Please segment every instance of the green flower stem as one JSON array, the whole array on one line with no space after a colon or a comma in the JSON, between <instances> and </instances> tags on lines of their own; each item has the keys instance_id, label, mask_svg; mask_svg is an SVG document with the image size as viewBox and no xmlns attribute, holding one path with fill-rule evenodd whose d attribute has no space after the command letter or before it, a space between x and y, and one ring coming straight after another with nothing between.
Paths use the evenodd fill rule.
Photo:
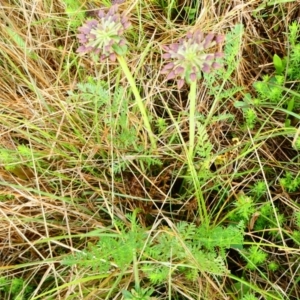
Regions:
<instances>
[{"instance_id":1,"label":"green flower stem","mask_svg":"<svg viewBox=\"0 0 300 300\"><path fill-rule=\"evenodd\" d=\"M127 63L123 56L117 55L117 58L120 65L128 80L136 100L136 102L142 115L145 127L148 132L152 148L153 149L157 149L156 141L154 137L146 110L139 92L136 86L136 84L131 72L130 71L128 67Z\"/></svg>"},{"instance_id":2,"label":"green flower stem","mask_svg":"<svg viewBox=\"0 0 300 300\"><path fill-rule=\"evenodd\" d=\"M189 158L191 157L188 157L188 167L195 189L195 194L197 201L199 212L200 219L202 224L209 225L209 217L207 213L207 210L205 201L198 177L198 175L194 165L194 161Z\"/></svg>"},{"instance_id":3,"label":"green flower stem","mask_svg":"<svg viewBox=\"0 0 300 300\"><path fill-rule=\"evenodd\" d=\"M190 107L189 120L189 157L192 162L194 158L195 138L195 129L196 125L195 121L196 103L196 88L197 86L196 81L193 81L190 86L190 91L188 96L189 98Z\"/></svg>"},{"instance_id":4,"label":"green flower stem","mask_svg":"<svg viewBox=\"0 0 300 300\"><path fill-rule=\"evenodd\" d=\"M190 91L188 96L190 105L189 118L189 146L187 155L188 167L195 187L197 200L200 213L201 223L209 225L209 220L206 207L205 202L199 182L197 173L195 169L194 162L195 139L196 123L196 102L197 86L197 82L195 81L190 84Z\"/></svg>"}]
</instances>

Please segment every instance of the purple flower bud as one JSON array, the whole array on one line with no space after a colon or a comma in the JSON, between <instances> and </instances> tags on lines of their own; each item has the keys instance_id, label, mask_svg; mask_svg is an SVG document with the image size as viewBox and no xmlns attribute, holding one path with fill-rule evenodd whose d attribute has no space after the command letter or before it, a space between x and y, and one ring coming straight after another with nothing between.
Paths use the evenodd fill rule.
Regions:
<instances>
[{"instance_id":1,"label":"purple flower bud","mask_svg":"<svg viewBox=\"0 0 300 300\"><path fill-rule=\"evenodd\" d=\"M165 59L170 59L171 58L171 54L170 53L166 53L161 56Z\"/></svg>"},{"instance_id":2,"label":"purple flower bud","mask_svg":"<svg viewBox=\"0 0 300 300\"><path fill-rule=\"evenodd\" d=\"M188 32L186 35L187 40L188 39L192 39L193 37L193 36L192 32Z\"/></svg>"},{"instance_id":3,"label":"purple flower bud","mask_svg":"<svg viewBox=\"0 0 300 300\"><path fill-rule=\"evenodd\" d=\"M85 46L81 46L75 51L78 53L85 53L86 49L86 47Z\"/></svg>"},{"instance_id":4,"label":"purple flower bud","mask_svg":"<svg viewBox=\"0 0 300 300\"><path fill-rule=\"evenodd\" d=\"M184 68L180 66L179 66L175 68L174 71L176 75L182 74L184 72ZM172 62L171 64L173 64Z\"/></svg>"},{"instance_id":5,"label":"purple flower bud","mask_svg":"<svg viewBox=\"0 0 300 300\"><path fill-rule=\"evenodd\" d=\"M214 59L215 55L211 54L208 54L205 59L205 61L209 61Z\"/></svg>"},{"instance_id":6,"label":"purple flower bud","mask_svg":"<svg viewBox=\"0 0 300 300\"><path fill-rule=\"evenodd\" d=\"M197 77L195 73L191 73L190 76L190 80L192 81L196 81Z\"/></svg>"},{"instance_id":7,"label":"purple flower bud","mask_svg":"<svg viewBox=\"0 0 300 300\"><path fill-rule=\"evenodd\" d=\"M215 58L220 58L224 57L224 53L220 52L217 52L214 54Z\"/></svg>"},{"instance_id":8,"label":"purple flower bud","mask_svg":"<svg viewBox=\"0 0 300 300\"><path fill-rule=\"evenodd\" d=\"M177 80L177 86L179 90L182 88L185 82L185 80L181 78L182 79Z\"/></svg>"},{"instance_id":9,"label":"purple flower bud","mask_svg":"<svg viewBox=\"0 0 300 300\"><path fill-rule=\"evenodd\" d=\"M222 65L216 62L215 61L212 65L212 68L217 69L221 68L222 66Z\"/></svg>"},{"instance_id":10,"label":"purple flower bud","mask_svg":"<svg viewBox=\"0 0 300 300\"><path fill-rule=\"evenodd\" d=\"M204 63L202 69L203 72L208 73L210 72L210 66L206 63Z\"/></svg>"},{"instance_id":11,"label":"purple flower bud","mask_svg":"<svg viewBox=\"0 0 300 300\"><path fill-rule=\"evenodd\" d=\"M168 64L164 66L164 69L168 70L173 68L174 67L174 63L172 62L168 63Z\"/></svg>"},{"instance_id":12,"label":"purple flower bud","mask_svg":"<svg viewBox=\"0 0 300 300\"><path fill-rule=\"evenodd\" d=\"M174 79L176 76L175 72L173 71L171 71L167 76L167 80Z\"/></svg>"},{"instance_id":13,"label":"purple flower bud","mask_svg":"<svg viewBox=\"0 0 300 300\"><path fill-rule=\"evenodd\" d=\"M215 39L217 44L219 44L223 43L224 39L225 41L225 36L223 35L217 35Z\"/></svg>"},{"instance_id":14,"label":"purple flower bud","mask_svg":"<svg viewBox=\"0 0 300 300\"><path fill-rule=\"evenodd\" d=\"M117 57L115 53L111 53L109 56L110 60L114 62L116 61L116 57Z\"/></svg>"},{"instance_id":15,"label":"purple flower bud","mask_svg":"<svg viewBox=\"0 0 300 300\"><path fill-rule=\"evenodd\" d=\"M126 1L124 0L113 0L112 3L112 5L119 4L121 4Z\"/></svg>"},{"instance_id":16,"label":"purple flower bud","mask_svg":"<svg viewBox=\"0 0 300 300\"><path fill-rule=\"evenodd\" d=\"M176 52L177 50L178 52L179 45L177 44L171 44L169 47L169 49Z\"/></svg>"},{"instance_id":17,"label":"purple flower bud","mask_svg":"<svg viewBox=\"0 0 300 300\"><path fill-rule=\"evenodd\" d=\"M99 10L98 12L98 16L100 19L105 17L105 13L104 10Z\"/></svg>"},{"instance_id":18,"label":"purple flower bud","mask_svg":"<svg viewBox=\"0 0 300 300\"><path fill-rule=\"evenodd\" d=\"M205 39L205 41L203 45L203 48L206 49L211 47L212 41L214 39L214 35L211 33L207 35Z\"/></svg>"},{"instance_id":19,"label":"purple flower bud","mask_svg":"<svg viewBox=\"0 0 300 300\"><path fill-rule=\"evenodd\" d=\"M116 4L112 5L109 9L109 10L107 14L109 16L113 16L117 13L118 7L118 6L119 5Z\"/></svg>"}]
</instances>

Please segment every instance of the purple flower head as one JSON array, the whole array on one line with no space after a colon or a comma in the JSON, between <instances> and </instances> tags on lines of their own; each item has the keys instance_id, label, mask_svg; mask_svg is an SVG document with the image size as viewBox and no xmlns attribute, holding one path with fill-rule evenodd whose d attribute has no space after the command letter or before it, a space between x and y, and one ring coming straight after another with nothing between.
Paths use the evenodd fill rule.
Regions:
<instances>
[{"instance_id":1,"label":"purple flower head","mask_svg":"<svg viewBox=\"0 0 300 300\"><path fill-rule=\"evenodd\" d=\"M123 36L125 30L130 27L130 23L125 15L121 15L117 12L118 8L118 5L112 5L107 13L102 9L98 11L98 19L87 20L83 26L78 29L79 33L77 36L79 40L80 46L77 50L78 53L83 54L90 52L100 55L101 60L108 58L115 62L117 55L123 55L127 52L126 40Z\"/></svg>"},{"instance_id":2,"label":"purple flower head","mask_svg":"<svg viewBox=\"0 0 300 300\"><path fill-rule=\"evenodd\" d=\"M202 32L198 30L193 33L189 32L185 38L181 39L176 43L167 46L163 46L164 51L163 58L169 62L163 67L161 74L167 74L167 79L176 79L179 90L183 86L185 82L190 83L201 78L201 72L209 73L213 69L219 69L221 66L216 60L224 56L222 52L216 52L208 53L207 49L217 46L220 46L224 40L224 35L215 35L211 33L205 36Z\"/></svg>"}]
</instances>

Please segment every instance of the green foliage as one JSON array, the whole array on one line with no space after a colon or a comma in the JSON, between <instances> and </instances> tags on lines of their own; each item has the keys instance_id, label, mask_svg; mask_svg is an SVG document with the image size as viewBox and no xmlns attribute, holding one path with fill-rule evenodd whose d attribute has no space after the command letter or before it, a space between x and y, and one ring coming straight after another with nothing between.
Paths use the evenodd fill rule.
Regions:
<instances>
[{"instance_id":1,"label":"green foliage","mask_svg":"<svg viewBox=\"0 0 300 300\"><path fill-rule=\"evenodd\" d=\"M121 235L107 234L103 234L99 242L94 245L89 245L89 247L83 251L72 256L68 256L63 260L63 264L68 265L77 265L86 268L91 268L94 272L101 273L108 273L111 269L116 267L124 270L129 267L133 260L133 249L140 249L145 241L146 237L146 233L139 228L134 232L131 231L127 232L123 229Z\"/></svg>"},{"instance_id":2,"label":"green foliage","mask_svg":"<svg viewBox=\"0 0 300 300\"><path fill-rule=\"evenodd\" d=\"M300 244L300 231L298 230L294 230L292 233L292 237L295 243L299 246Z\"/></svg>"},{"instance_id":3,"label":"green foliage","mask_svg":"<svg viewBox=\"0 0 300 300\"><path fill-rule=\"evenodd\" d=\"M14 199L16 197L12 194L5 194L1 195L0 193L0 202L3 201L4 202L5 201Z\"/></svg>"},{"instance_id":4,"label":"green foliage","mask_svg":"<svg viewBox=\"0 0 300 300\"><path fill-rule=\"evenodd\" d=\"M287 36L290 44L290 49L287 57L281 58L277 55L275 54L273 57L273 63L277 74L280 75L284 75L284 71L286 70L287 72L288 80L293 81L294 81L299 79L300 71L300 43L298 43L299 31L299 26L298 22L293 22L289 27L289 31ZM297 91L300 87L296 87Z\"/></svg>"},{"instance_id":5,"label":"green foliage","mask_svg":"<svg viewBox=\"0 0 300 300\"><path fill-rule=\"evenodd\" d=\"M242 221L236 226L231 225L225 228L225 227L218 226L213 228L206 229L205 226L200 226L197 231L195 239L198 243L199 248L200 245L209 251L214 251L218 247L219 252L224 256L225 254L225 250L233 247L237 245L243 245L243 227L244 225Z\"/></svg>"},{"instance_id":6,"label":"green foliage","mask_svg":"<svg viewBox=\"0 0 300 300\"><path fill-rule=\"evenodd\" d=\"M248 129L253 129L255 124L256 124L257 120L257 116L256 112L253 107L252 109L251 107L249 108L245 108L243 111L244 117L246 121L246 126L250 128Z\"/></svg>"},{"instance_id":7,"label":"green foliage","mask_svg":"<svg viewBox=\"0 0 300 300\"><path fill-rule=\"evenodd\" d=\"M190 6L186 6L183 8L187 16L189 23L192 24L194 23L195 17L197 13L197 9L196 8L188 7Z\"/></svg>"},{"instance_id":8,"label":"green foliage","mask_svg":"<svg viewBox=\"0 0 300 300\"><path fill-rule=\"evenodd\" d=\"M77 84L77 91L69 91L69 101L83 101L87 104L93 104L96 110L103 109L107 105L111 106L111 99L113 104L114 114L116 111L116 106L115 108L116 102L113 100L119 100L120 96L123 91L122 88L117 88L113 97L110 93L108 84L104 81L100 81L92 77L88 77L85 82L81 82Z\"/></svg>"},{"instance_id":9,"label":"green foliage","mask_svg":"<svg viewBox=\"0 0 300 300\"><path fill-rule=\"evenodd\" d=\"M166 130L167 126L166 120L163 118L157 118L156 123L157 128L160 134L161 134Z\"/></svg>"},{"instance_id":10,"label":"green foliage","mask_svg":"<svg viewBox=\"0 0 300 300\"><path fill-rule=\"evenodd\" d=\"M283 96L283 91L282 87L284 83L284 76L280 75L276 75L273 77L268 76L270 75L264 75L262 81L258 81L253 84L253 85L255 89L258 94L258 97L264 102L270 102L276 104L277 104L282 100ZM272 85L268 84L272 82Z\"/></svg>"},{"instance_id":11,"label":"green foliage","mask_svg":"<svg viewBox=\"0 0 300 300\"><path fill-rule=\"evenodd\" d=\"M14 156L14 152L10 150L4 148L0 148L0 163L4 166L7 171L11 170L15 168L15 166L17 159L15 154Z\"/></svg>"},{"instance_id":12,"label":"green foliage","mask_svg":"<svg viewBox=\"0 0 300 300\"><path fill-rule=\"evenodd\" d=\"M241 87L237 86L230 87L225 89L219 82L220 80L225 82L229 79L231 75L236 69L240 60L236 59L240 49L242 36L244 31L243 25L237 24L230 32L226 34L224 52L224 57L221 62L225 67L210 73L204 73L205 82L208 87L208 92L210 95L217 96L221 99L228 99L234 96L238 92L243 90Z\"/></svg>"},{"instance_id":13,"label":"green foliage","mask_svg":"<svg viewBox=\"0 0 300 300\"><path fill-rule=\"evenodd\" d=\"M234 106L239 109L243 109L242 110L244 116L245 122L244 126L248 127L249 129L253 129L258 119L257 115L256 110L255 108L261 104L261 100L259 98L255 98L253 99L249 93L246 93L243 99L243 101L235 101Z\"/></svg>"},{"instance_id":14,"label":"green foliage","mask_svg":"<svg viewBox=\"0 0 300 300\"><path fill-rule=\"evenodd\" d=\"M247 258L248 264L247 262L246 268L250 270L254 270L262 264L266 262L268 256L265 252L261 250L259 246L256 245L254 246L255 245L251 246L247 252Z\"/></svg>"},{"instance_id":15,"label":"green foliage","mask_svg":"<svg viewBox=\"0 0 300 300\"><path fill-rule=\"evenodd\" d=\"M286 172L284 177L280 178L280 183L284 189L288 191L289 192L294 192L299 189L300 185L300 178L299 174L296 176L294 175L290 172Z\"/></svg>"},{"instance_id":16,"label":"green foliage","mask_svg":"<svg viewBox=\"0 0 300 300\"><path fill-rule=\"evenodd\" d=\"M233 219L238 220L243 220L248 221L255 211L254 202L253 198L242 193L238 195L237 201L235 201L234 206L236 207L232 213L232 217L234 215Z\"/></svg>"},{"instance_id":17,"label":"green foliage","mask_svg":"<svg viewBox=\"0 0 300 300\"><path fill-rule=\"evenodd\" d=\"M295 224L298 228L299 230L300 228L300 211L296 211L294 212Z\"/></svg>"},{"instance_id":18,"label":"green foliage","mask_svg":"<svg viewBox=\"0 0 300 300\"><path fill-rule=\"evenodd\" d=\"M299 80L300 76L300 43L298 42L297 42L299 35L299 23L297 22L293 22L289 27L289 32L288 37L290 44L291 47L289 55L288 62L287 74L290 80Z\"/></svg>"},{"instance_id":19,"label":"green foliage","mask_svg":"<svg viewBox=\"0 0 300 300\"><path fill-rule=\"evenodd\" d=\"M268 270L274 272L278 270L279 268L279 266L277 262L273 261L272 261L268 263Z\"/></svg>"},{"instance_id":20,"label":"green foliage","mask_svg":"<svg viewBox=\"0 0 300 300\"><path fill-rule=\"evenodd\" d=\"M26 166L30 168L36 167L36 170L45 169L48 164L43 158L43 155L38 150L32 149L28 145L19 144L16 150L12 150L8 149L0 148L0 163L4 165L4 169L15 174L18 176L23 176L18 173L20 168Z\"/></svg>"},{"instance_id":21,"label":"green foliage","mask_svg":"<svg viewBox=\"0 0 300 300\"><path fill-rule=\"evenodd\" d=\"M276 72L277 75L282 75L285 69L285 64L284 60L282 60L276 53L273 57L273 62Z\"/></svg>"},{"instance_id":22,"label":"green foliage","mask_svg":"<svg viewBox=\"0 0 300 300\"><path fill-rule=\"evenodd\" d=\"M1 291L5 290L3 291L7 290L8 282L8 280L4 277L0 277L0 289Z\"/></svg>"},{"instance_id":23,"label":"green foliage","mask_svg":"<svg viewBox=\"0 0 300 300\"><path fill-rule=\"evenodd\" d=\"M164 282L170 272L184 272L186 278L193 281L196 278L195 267L202 272L207 272L220 275L227 272L225 265L225 250L243 243L243 232L242 225L236 226L207 228L204 226L197 227L192 223L180 222L177 226L177 234L168 230L161 231L159 235L157 235L156 240L146 251L148 255L153 261L164 262L172 262L172 266L168 263L160 263L157 265L147 264L143 267L143 271L147 274L151 282L155 284ZM182 264L186 264L184 268L181 267Z\"/></svg>"},{"instance_id":24,"label":"green foliage","mask_svg":"<svg viewBox=\"0 0 300 300\"><path fill-rule=\"evenodd\" d=\"M124 295L124 299L133 300L147 300L152 299L149 297L153 294L154 290L153 288L140 288L138 289L132 289L131 292L127 291L122 291L123 295Z\"/></svg>"},{"instance_id":25,"label":"green foliage","mask_svg":"<svg viewBox=\"0 0 300 300\"><path fill-rule=\"evenodd\" d=\"M77 84L77 91L69 92L69 101L77 103L77 114L88 123L94 122L90 126L97 129L97 137L106 136L106 140L115 149L112 167L112 173L117 174L125 170L135 156L135 161L139 163L142 169L149 168L155 166L159 166L163 163L151 153L147 155L148 151L141 142L136 127L131 123L130 112L130 99L127 95L125 90L122 86L114 87L113 91L105 81L100 81L95 78L89 77L86 82ZM165 123L159 122L160 130L164 130ZM106 157L113 154L102 152L101 154ZM120 157L119 153L126 153L126 155Z\"/></svg>"},{"instance_id":26,"label":"green foliage","mask_svg":"<svg viewBox=\"0 0 300 300\"><path fill-rule=\"evenodd\" d=\"M0 161L4 166L7 171L11 171L15 169L16 167L22 165L25 161L27 165L31 165L30 162L32 158L30 149L27 146L23 145L18 145L17 150L13 150L3 149L5 148L0 149Z\"/></svg>"},{"instance_id":27,"label":"green foliage","mask_svg":"<svg viewBox=\"0 0 300 300\"><path fill-rule=\"evenodd\" d=\"M210 158L213 147L213 146L210 141L208 136L207 131L204 125L203 125L199 122L197 122L197 144L195 148L197 155L203 158Z\"/></svg>"},{"instance_id":28,"label":"green foliage","mask_svg":"<svg viewBox=\"0 0 300 300\"><path fill-rule=\"evenodd\" d=\"M278 208L275 208L275 213L272 205L268 202L266 203L260 207L259 212L259 216L255 223L255 230L262 230L268 228L273 228L278 226L278 222L280 226L286 221L286 220L283 214L278 213ZM279 235L277 230L269 231L269 234L275 235Z\"/></svg>"},{"instance_id":29,"label":"green foliage","mask_svg":"<svg viewBox=\"0 0 300 300\"><path fill-rule=\"evenodd\" d=\"M251 293L248 293L242 297L241 300L258 300L257 296L256 298L255 295Z\"/></svg>"},{"instance_id":30,"label":"green foliage","mask_svg":"<svg viewBox=\"0 0 300 300\"><path fill-rule=\"evenodd\" d=\"M129 268L133 261L133 253L142 256L143 264L141 268L152 284L159 284L167 281L167 278L174 273L183 273L188 280L194 281L198 271L220 275L228 273L225 264L226 254L226 250L237 245L243 245L243 225L223 227L206 228L205 226L196 227L193 223L181 222L177 224L175 232L166 227L162 228L147 244L148 233L135 223L133 229L128 231L123 227L118 225L121 234L107 234L103 233L98 243L91 245L86 249L80 253L67 257L63 260L63 264L68 265L76 265L82 267L91 269L95 272L103 274L108 274L114 268L118 268L123 271ZM129 298L129 291L126 292Z\"/></svg>"},{"instance_id":31,"label":"green foliage","mask_svg":"<svg viewBox=\"0 0 300 300\"><path fill-rule=\"evenodd\" d=\"M264 181L258 180L254 185L251 191L251 193L255 199L259 198L267 192L267 187Z\"/></svg>"},{"instance_id":32,"label":"green foliage","mask_svg":"<svg viewBox=\"0 0 300 300\"><path fill-rule=\"evenodd\" d=\"M68 23L72 31L76 31L79 26L81 26L85 18L85 14L83 10L82 3L80 0L63 0L63 2L65 5L65 11L68 17Z\"/></svg>"},{"instance_id":33,"label":"green foliage","mask_svg":"<svg viewBox=\"0 0 300 300\"><path fill-rule=\"evenodd\" d=\"M17 278L9 279L5 277L0 277L0 295L4 296L3 295L2 292L5 295L3 299L22 300L30 299L30 295L33 291L33 287L29 285L26 285L25 281L21 278ZM10 296L12 298L9 298L9 294Z\"/></svg>"},{"instance_id":34,"label":"green foliage","mask_svg":"<svg viewBox=\"0 0 300 300\"><path fill-rule=\"evenodd\" d=\"M227 70L225 72L225 79L229 78L231 74L235 71L237 66L239 62L236 57L239 52L240 49L242 36L244 32L244 29L242 24L237 24L226 36L226 40L224 52L225 62L227 66Z\"/></svg>"},{"instance_id":35,"label":"green foliage","mask_svg":"<svg viewBox=\"0 0 300 300\"><path fill-rule=\"evenodd\" d=\"M296 150L300 151L300 137L297 137L295 143L294 147Z\"/></svg>"},{"instance_id":36,"label":"green foliage","mask_svg":"<svg viewBox=\"0 0 300 300\"><path fill-rule=\"evenodd\" d=\"M286 75L288 81L298 81L300 74L300 45L297 41L299 34L299 24L295 22L289 26L288 38L290 43L290 50L287 57L281 58L276 54L273 57L273 63L276 71L276 75L272 76L267 75L263 76L263 79L254 83L253 86L257 93L256 99L253 99L248 93L243 101L239 101L235 103L235 106L243 109L246 126L253 129L257 119L257 115L255 110L251 105L268 104L279 105L284 108L289 112L294 112L295 108L299 108L299 98L296 94L286 93L285 83ZM291 121L289 115L287 115L285 123L287 127L291 125ZM299 84L294 84L293 88L297 93L299 90ZM296 149L298 149L298 142L297 145L295 144Z\"/></svg>"},{"instance_id":37,"label":"green foliage","mask_svg":"<svg viewBox=\"0 0 300 300\"><path fill-rule=\"evenodd\" d=\"M129 106L129 100L126 96L124 88L116 86L112 94L107 83L103 81L99 81L95 78L89 77L86 83L81 83L77 84L78 92L69 92L70 100L82 103L94 109L94 111L90 113L90 118L82 111L81 104L78 108L78 113L83 116L84 119L93 119L96 124L94 124L95 127L104 130L107 128L111 129L107 135L107 139L117 148L121 150L135 150L138 152L144 150L139 145L138 136L135 129L130 123L130 119L128 118Z\"/></svg>"}]
</instances>

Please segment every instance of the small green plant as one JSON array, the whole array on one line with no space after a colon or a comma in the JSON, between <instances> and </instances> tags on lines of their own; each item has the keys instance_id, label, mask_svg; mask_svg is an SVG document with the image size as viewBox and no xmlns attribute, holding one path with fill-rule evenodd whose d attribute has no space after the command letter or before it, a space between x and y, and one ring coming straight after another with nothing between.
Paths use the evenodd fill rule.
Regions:
<instances>
[{"instance_id":1,"label":"small green plant","mask_svg":"<svg viewBox=\"0 0 300 300\"><path fill-rule=\"evenodd\" d=\"M276 71L277 76L278 75L282 75L285 69L286 65L286 61L281 59L277 54L274 54L273 59L273 64Z\"/></svg>"},{"instance_id":2,"label":"small green plant","mask_svg":"<svg viewBox=\"0 0 300 300\"><path fill-rule=\"evenodd\" d=\"M299 246L300 244L300 230L294 230L292 233L292 237L295 243Z\"/></svg>"},{"instance_id":3,"label":"small green plant","mask_svg":"<svg viewBox=\"0 0 300 300\"><path fill-rule=\"evenodd\" d=\"M267 192L267 187L265 182L260 180L258 180L254 185L252 189L251 188L251 193L255 198L259 198Z\"/></svg>"},{"instance_id":4,"label":"small green plant","mask_svg":"<svg viewBox=\"0 0 300 300\"><path fill-rule=\"evenodd\" d=\"M300 137L296 137L295 143L294 144L294 148L299 151L300 151Z\"/></svg>"},{"instance_id":5,"label":"small green plant","mask_svg":"<svg viewBox=\"0 0 300 300\"><path fill-rule=\"evenodd\" d=\"M154 291L154 289L152 288L148 288L142 289L142 288L140 289L136 289L138 290L133 289L129 292L130 291L122 291L123 295L124 295L124 299L129 300L149 300Z\"/></svg>"},{"instance_id":6,"label":"small green plant","mask_svg":"<svg viewBox=\"0 0 300 300\"><path fill-rule=\"evenodd\" d=\"M248 293L242 297L241 300L258 300L257 296L256 298L255 295L251 293Z\"/></svg>"},{"instance_id":7,"label":"small green plant","mask_svg":"<svg viewBox=\"0 0 300 300\"><path fill-rule=\"evenodd\" d=\"M21 300L25 300L30 299L30 295L33 291L33 287L31 286L26 285L26 284L23 279L19 278L8 279L5 277L0 277L0 296L2 291L2 295L3 299Z\"/></svg>"},{"instance_id":8,"label":"small green plant","mask_svg":"<svg viewBox=\"0 0 300 300\"><path fill-rule=\"evenodd\" d=\"M187 280L194 281L199 271L219 275L225 275L228 271L225 264L226 256L226 252L229 248L240 247L243 243L243 225L223 227L219 226L212 228L208 228L204 225L197 228L193 223L181 222L172 230L167 227L163 227L154 236L149 238L147 232L135 223L133 217L127 216L133 224L131 230L127 230L122 223L117 222L120 234L104 232L100 235L100 239L98 243L90 246L82 252L75 255L66 257L62 263L66 265L76 265L107 276L112 269L118 268L123 273L134 265L135 281L136 285L134 290L124 292L127 297L144 297L145 293L150 293L151 289L140 293L139 276L140 269L145 274L153 285L165 283L167 277L179 274L184 275ZM137 269L137 259L140 258L143 262L141 266ZM143 298L127 298L130 299L145 299Z\"/></svg>"},{"instance_id":9,"label":"small green plant","mask_svg":"<svg viewBox=\"0 0 300 300\"><path fill-rule=\"evenodd\" d=\"M232 212L231 217L232 218L235 220L241 220L248 221L255 211L254 201L253 198L242 193L240 193L237 198L237 199L234 204L235 208Z\"/></svg>"},{"instance_id":10,"label":"small green plant","mask_svg":"<svg viewBox=\"0 0 300 300\"><path fill-rule=\"evenodd\" d=\"M298 175L294 175L290 172L286 172L284 177L280 178L280 180L279 180L282 187L289 192L293 192L300 188L300 176Z\"/></svg>"},{"instance_id":11,"label":"small green plant","mask_svg":"<svg viewBox=\"0 0 300 300\"><path fill-rule=\"evenodd\" d=\"M289 27L288 39L290 44L290 51L289 56L287 60L287 63L283 63L286 65L287 69L287 74L290 80L299 80L300 72L300 67L299 69L300 63L300 43L298 42L300 26L298 22L293 22Z\"/></svg>"},{"instance_id":12,"label":"small green plant","mask_svg":"<svg viewBox=\"0 0 300 300\"><path fill-rule=\"evenodd\" d=\"M243 110L245 121L246 119L246 124L245 124L249 129L253 129L257 121L257 114L254 108L250 107L251 108L246 108Z\"/></svg>"},{"instance_id":13,"label":"small green plant","mask_svg":"<svg viewBox=\"0 0 300 300\"><path fill-rule=\"evenodd\" d=\"M279 266L277 262L276 261L272 261L268 263L268 270L274 272L278 270L279 268Z\"/></svg>"},{"instance_id":14,"label":"small green plant","mask_svg":"<svg viewBox=\"0 0 300 300\"><path fill-rule=\"evenodd\" d=\"M268 76L270 75L264 75L262 81L258 81L253 84L254 87L256 91L261 102L266 102L266 103L270 102L276 104L280 103L283 98L283 91L282 87L284 83L284 76L280 75L276 75L273 77ZM272 85L268 84L272 82Z\"/></svg>"},{"instance_id":15,"label":"small green plant","mask_svg":"<svg viewBox=\"0 0 300 300\"><path fill-rule=\"evenodd\" d=\"M300 211L296 211L294 212L295 224L298 228L299 230L300 228Z\"/></svg>"},{"instance_id":16,"label":"small green plant","mask_svg":"<svg viewBox=\"0 0 300 300\"><path fill-rule=\"evenodd\" d=\"M268 255L262 250L261 250L259 246L255 245L252 245L247 252L246 256L247 258L247 263L246 268L250 270L254 270L259 267L266 262Z\"/></svg>"}]
</instances>

